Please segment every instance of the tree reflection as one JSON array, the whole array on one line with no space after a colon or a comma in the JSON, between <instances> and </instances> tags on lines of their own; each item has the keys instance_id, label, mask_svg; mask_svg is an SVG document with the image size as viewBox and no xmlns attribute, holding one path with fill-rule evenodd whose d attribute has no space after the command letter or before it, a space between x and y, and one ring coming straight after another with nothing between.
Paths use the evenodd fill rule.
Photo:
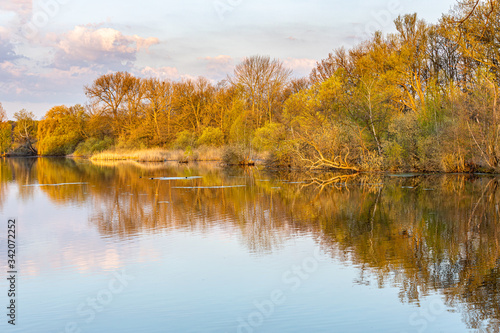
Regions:
<instances>
[{"instance_id":1,"label":"tree reflection","mask_svg":"<svg viewBox=\"0 0 500 333\"><path fill-rule=\"evenodd\" d=\"M305 234L314 235L325 253L361 268L355 283L371 284L373 275L379 287L396 286L400 289L399 297L402 302L419 304L423 297L439 291L449 306L461 310L469 328L495 330L500 322L500 292L498 284L500 276L499 179L495 177L462 175L393 175L377 174L339 175L332 174L308 175L286 172L268 173L258 169L223 169L214 164L198 165L120 163L93 163L66 159L4 160L0 165L0 192L4 198L5 182L16 182L23 198L34 191L28 184L84 183L80 186L41 186L40 190L58 205L87 204L90 208L90 222L106 237L132 237L140 233L153 233L173 229L187 230L203 233L213 228L224 228L236 231L251 252L260 255L276 250L289 239ZM175 179L150 179L160 177L179 177ZM202 176L196 180L185 177Z\"/></svg>"}]
</instances>

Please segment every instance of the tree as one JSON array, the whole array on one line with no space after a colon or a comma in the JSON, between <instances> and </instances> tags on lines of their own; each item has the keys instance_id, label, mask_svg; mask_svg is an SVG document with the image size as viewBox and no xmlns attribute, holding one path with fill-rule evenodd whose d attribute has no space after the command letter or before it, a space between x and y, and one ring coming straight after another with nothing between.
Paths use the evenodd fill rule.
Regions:
<instances>
[{"instance_id":1,"label":"tree","mask_svg":"<svg viewBox=\"0 0 500 333\"><path fill-rule=\"evenodd\" d=\"M440 23L444 36L457 45L459 51L463 57L473 61L468 61L469 70L474 70L479 65L485 66L488 70L494 73L496 82L500 83L500 50L498 46L498 31L500 31L500 21L498 18L500 14L500 6L497 0L464 0L459 2L453 11L449 14L443 16Z\"/></svg>"},{"instance_id":2,"label":"tree","mask_svg":"<svg viewBox=\"0 0 500 333\"><path fill-rule=\"evenodd\" d=\"M329 54L327 58L320 61L316 63L316 67L312 69L311 73L309 78L312 83L319 83L325 81L334 75L338 69L342 69L347 72L351 72L353 68L352 58L350 52L346 52L346 50L342 47Z\"/></svg>"},{"instance_id":3,"label":"tree","mask_svg":"<svg viewBox=\"0 0 500 333\"><path fill-rule=\"evenodd\" d=\"M241 89L249 106L252 113L257 115L257 126L260 127L263 123L264 119L267 115L267 121L272 122L276 112L280 110L283 100L283 92L287 85L292 72L290 69L285 68L282 62L278 60L263 56L253 56L246 59L235 68L234 73L234 77L229 80Z\"/></svg>"},{"instance_id":4,"label":"tree","mask_svg":"<svg viewBox=\"0 0 500 333\"><path fill-rule=\"evenodd\" d=\"M14 118L16 119L16 123L14 129L14 136L15 142L32 154L37 154L37 151L35 147L37 131L37 122L33 113L22 109L14 114Z\"/></svg>"},{"instance_id":5,"label":"tree","mask_svg":"<svg viewBox=\"0 0 500 333\"><path fill-rule=\"evenodd\" d=\"M301 91L293 95L286 101L284 118L286 123L290 128L290 139L293 146L294 157L298 159L300 164L312 169L326 168L336 169L357 170L351 155L351 146L354 141L347 124L338 121L339 110L341 106L338 99L336 99L337 93L341 87L341 81L335 76L322 83L314 85L309 89ZM333 97L328 94L332 92Z\"/></svg>"},{"instance_id":6,"label":"tree","mask_svg":"<svg viewBox=\"0 0 500 333\"><path fill-rule=\"evenodd\" d=\"M85 86L84 90L87 97L91 99L101 116L108 116L111 120L111 124L114 134L118 136L123 133L127 128L125 125L127 115L131 105L134 105L133 93L137 93L137 79L127 72L117 72L115 73L103 75L95 80L91 86ZM132 109L132 112L137 110Z\"/></svg>"},{"instance_id":7,"label":"tree","mask_svg":"<svg viewBox=\"0 0 500 333\"><path fill-rule=\"evenodd\" d=\"M176 97L175 102L176 108L180 113L179 120L183 127L183 129L188 129L199 135L205 126L209 126L213 115L209 112L214 102L215 88L208 79L201 77L195 80L188 80L176 85Z\"/></svg>"},{"instance_id":8,"label":"tree","mask_svg":"<svg viewBox=\"0 0 500 333\"><path fill-rule=\"evenodd\" d=\"M394 65L394 68L397 73L394 77L394 81L401 89L402 93L397 95L396 100L402 102L404 109L419 113L419 112L425 112L425 97L426 89L432 77L430 75L428 47L429 49L429 28L425 22L418 19L416 14L400 16L395 20L395 25L398 32L393 42L396 44L398 50Z\"/></svg>"},{"instance_id":9,"label":"tree","mask_svg":"<svg viewBox=\"0 0 500 333\"><path fill-rule=\"evenodd\" d=\"M6 122L8 120L6 112L1 102L0 105L0 123Z\"/></svg>"},{"instance_id":10,"label":"tree","mask_svg":"<svg viewBox=\"0 0 500 333\"><path fill-rule=\"evenodd\" d=\"M38 142L38 150L41 155L65 155L73 153L76 147L85 137L85 127L88 116L81 105L76 105L72 107L67 107L65 105L52 107L45 115L43 119L39 122L37 134Z\"/></svg>"},{"instance_id":11,"label":"tree","mask_svg":"<svg viewBox=\"0 0 500 333\"><path fill-rule=\"evenodd\" d=\"M156 145L163 145L172 140L175 136L173 133L173 108L174 84L170 81L162 81L150 78L145 80L143 85L145 105L145 120L142 126L144 133L149 139L150 143Z\"/></svg>"},{"instance_id":12,"label":"tree","mask_svg":"<svg viewBox=\"0 0 500 333\"><path fill-rule=\"evenodd\" d=\"M7 118L6 112L1 103L0 104L0 155L4 154L10 149L12 140L12 127Z\"/></svg>"}]
</instances>

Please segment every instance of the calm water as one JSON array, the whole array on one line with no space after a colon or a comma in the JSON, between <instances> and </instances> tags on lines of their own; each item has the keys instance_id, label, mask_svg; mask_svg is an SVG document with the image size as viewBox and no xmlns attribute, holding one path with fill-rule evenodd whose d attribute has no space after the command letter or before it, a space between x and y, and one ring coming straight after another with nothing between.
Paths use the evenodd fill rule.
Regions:
<instances>
[{"instance_id":1,"label":"calm water","mask_svg":"<svg viewBox=\"0 0 500 333\"><path fill-rule=\"evenodd\" d=\"M347 177L268 172L257 169L224 169L212 164L182 166L170 164L104 163L45 158L47 159L0 159L0 309L0 332L376 332L439 332L498 331L500 316L500 273L499 178L487 176L439 175L362 175ZM17 218L18 267L16 327L7 324L7 218Z\"/></svg>"}]
</instances>

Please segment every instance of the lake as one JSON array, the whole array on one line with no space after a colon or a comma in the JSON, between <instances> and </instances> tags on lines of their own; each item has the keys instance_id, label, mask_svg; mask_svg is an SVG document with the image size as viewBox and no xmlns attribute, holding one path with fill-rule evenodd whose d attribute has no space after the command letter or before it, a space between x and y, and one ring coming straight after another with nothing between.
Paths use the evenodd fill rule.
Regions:
<instances>
[{"instance_id":1,"label":"lake","mask_svg":"<svg viewBox=\"0 0 500 333\"><path fill-rule=\"evenodd\" d=\"M336 174L278 171L267 171L261 168L223 168L215 163L180 165L175 163L143 164L132 162L94 162L62 158L18 159L0 159L0 284L1 332L373 332L453 332L498 331L500 324L500 200L499 177L484 175ZM11 287L7 240L9 218L16 221L16 298L7 297ZM8 307L12 298L15 302L15 326L8 323Z\"/></svg>"}]
</instances>

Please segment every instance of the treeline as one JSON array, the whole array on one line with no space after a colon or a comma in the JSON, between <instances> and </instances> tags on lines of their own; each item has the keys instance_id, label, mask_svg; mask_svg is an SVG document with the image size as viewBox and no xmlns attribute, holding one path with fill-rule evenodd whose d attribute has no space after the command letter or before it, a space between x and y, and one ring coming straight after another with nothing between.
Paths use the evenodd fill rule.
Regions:
<instances>
[{"instance_id":1,"label":"treeline","mask_svg":"<svg viewBox=\"0 0 500 333\"><path fill-rule=\"evenodd\" d=\"M41 155L90 154L108 148L127 148L140 149L152 147L190 149L200 146L225 146L241 159L249 159L254 151L269 151L269 165L358 170L408 170L457 172L500 171L500 124L498 102L500 79L499 65L500 11L498 1L462 0L435 24L428 24L413 15L400 16L395 21L396 33L386 35L376 32L372 38L348 50L339 48L318 62L309 77L296 79L281 61L261 56L249 57L236 66L234 73L225 80L215 83L203 78L178 82L139 78L124 72L103 75L84 89L89 101L86 106L58 106L50 110L41 121L12 138L13 146L35 147Z\"/></svg>"}]
</instances>

